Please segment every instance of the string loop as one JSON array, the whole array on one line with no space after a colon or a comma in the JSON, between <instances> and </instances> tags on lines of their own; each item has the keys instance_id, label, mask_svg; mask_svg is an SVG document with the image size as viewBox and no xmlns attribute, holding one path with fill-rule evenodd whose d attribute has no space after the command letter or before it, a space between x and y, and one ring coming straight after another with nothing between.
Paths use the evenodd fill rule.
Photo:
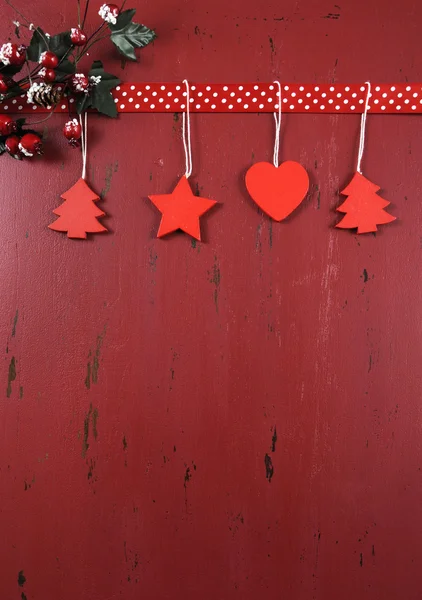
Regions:
<instances>
[{"instance_id":1,"label":"string loop","mask_svg":"<svg viewBox=\"0 0 422 600\"><path fill-rule=\"evenodd\" d=\"M371 83L368 81L364 83L367 87L367 92L365 102L364 111L361 116L360 133L359 148L358 152L357 165L356 169L358 173L362 174L361 168L361 164L364 150L365 138L366 121L369 104L369 100L371 93Z\"/></svg>"},{"instance_id":2,"label":"string loop","mask_svg":"<svg viewBox=\"0 0 422 600\"><path fill-rule=\"evenodd\" d=\"M279 165L279 152L280 140L281 118L281 101L282 103L281 94L281 83L277 80L272 82L278 86L278 113L274 112L274 117L276 129L275 133L275 137L273 157L273 164L277 169Z\"/></svg>"},{"instance_id":3,"label":"string loop","mask_svg":"<svg viewBox=\"0 0 422 600\"><path fill-rule=\"evenodd\" d=\"M186 87L186 112L183 112L182 119L182 130L183 142L185 154L185 161L186 169L185 174L186 180L190 177L192 173L192 159L191 140L190 117L190 87L188 82L186 79L182 81Z\"/></svg>"},{"instance_id":4,"label":"string loop","mask_svg":"<svg viewBox=\"0 0 422 600\"><path fill-rule=\"evenodd\" d=\"M82 130L81 138L82 154L82 179L86 179L87 155L87 113L85 110L84 117L84 123L81 114L79 116L79 120Z\"/></svg>"}]
</instances>

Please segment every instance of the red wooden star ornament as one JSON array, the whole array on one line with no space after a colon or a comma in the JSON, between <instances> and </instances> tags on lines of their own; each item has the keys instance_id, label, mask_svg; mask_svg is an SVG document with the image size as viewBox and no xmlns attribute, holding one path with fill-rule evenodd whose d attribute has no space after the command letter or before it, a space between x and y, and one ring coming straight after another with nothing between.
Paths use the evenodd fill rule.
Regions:
<instances>
[{"instance_id":1,"label":"red wooden star ornament","mask_svg":"<svg viewBox=\"0 0 422 600\"><path fill-rule=\"evenodd\" d=\"M185 154L186 168L185 174L179 181L171 194L157 195L150 195L149 198L160 211L162 215L157 237L160 238L179 229L196 239L201 241L200 224L199 219L216 204L216 201L194 195L188 182L188 179L192 172L192 159L190 125L190 87L186 78L183 82L186 87L186 112L183 112L182 127L182 135ZM184 108L183 104L180 108Z\"/></svg>"},{"instance_id":2,"label":"red wooden star ornament","mask_svg":"<svg viewBox=\"0 0 422 600\"><path fill-rule=\"evenodd\" d=\"M201 240L200 225L199 219L216 204L216 201L200 197L194 195L185 175L179 181L172 193L160 195L150 195L149 198L160 211L162 215L157 237L160 238L179 229L198 240Z\"/></svg>"}]
</instances>

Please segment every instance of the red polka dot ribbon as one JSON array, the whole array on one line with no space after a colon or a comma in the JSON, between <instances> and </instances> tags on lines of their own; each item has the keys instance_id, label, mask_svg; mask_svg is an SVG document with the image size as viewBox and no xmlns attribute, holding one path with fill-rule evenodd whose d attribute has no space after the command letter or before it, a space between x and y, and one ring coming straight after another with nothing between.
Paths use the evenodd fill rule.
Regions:
<instances>
[{"instance_id":1,"label":"red polka dot ribbon","mask_svg":"<svg viewBox=\"0 0 422 600\"><path fill-rule=\"evenodd\" d=\"M278 109L278 95L275 83L212 84L194 83L190 87L190 112L195 113L242 113L273 112ZM365 84L287 84L281 84L282 113L333 113L350 114L363 112L366 94ZM172 113L186 111L186 92L182 83L124 83L112 91L119 113ZM422 113L422 83L378 84L374 83L369 101L368 112L372 114L403 114ZM0 105L0 113L13 113L48 112L48 110L26 102L26 96L22 95ZM68 100L64 99L57 108L57 112L68 112ZM69 103L71 107L75 99L70 98Z\"/></svg>"}]
</instances>

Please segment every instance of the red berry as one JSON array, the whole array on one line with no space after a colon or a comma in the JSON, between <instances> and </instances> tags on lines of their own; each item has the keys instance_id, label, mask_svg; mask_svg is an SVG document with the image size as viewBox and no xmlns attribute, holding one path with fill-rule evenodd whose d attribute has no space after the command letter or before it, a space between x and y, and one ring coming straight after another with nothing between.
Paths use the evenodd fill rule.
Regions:
<instances>
[{"instance_id":1,"label":"red berry","mask_svg":"<svg viewBox=\"0 0 422 600\"><path fill-rule=\"evenodd\" d=\"M109 23L116 24L117 18L119 15L120 11L118 6L114 4L103 4L100 8L99 13L98 13L101 17L105 21Z\"/></svg>"},{"instance_id":2,"label":"red berry","mask_svg":"<svg viewBox=\"0 0 422 600\"><path fill-rule=\"evenodd\" d=\"M74 75L73 75L71 79L71 86L73 91L76 92L84 92L88 89L89 85L89 81L88 77L84 74L82 73L78 73Z\"/></svg>"},{"instance_id":3,"label":"red berry","mask_svg":"<svg viewBox=\"0 0 422 600\"><path fill-rule=\"evenodd\" d=\"M8 81L4 76L0 75L0 93L2 94L6 94L8 91Z\"/></svg>"},{"instance_id":4,"label":"red berry","mask_svg":"<svg viewBox=\"0 0 422 600\"><path fill-rule=\"evenodd\" d=\"M108 4L108 9L111 14L116 17L118 16L120 11L118 6L114 4Z\"/></svg>"},{"instance_id":5,"label":"red berry","mask_svg":"<svg viewBox=\"0 0 422 600\"><path fill-rule=\"evenodd\" d=\"M42 142L41 138L37 135L32 133L26 133L21 139L19 145L19 149L26 157L31 157L35 154L43 154L42 146Z\"/></svg>"},{"instance_id":6,"label":"red berry","mask_svg":"<svg viewBox=\"0 0 422 600\"><path fill-rule=\"evenodd\" d=\"M21 153L19 148L20 138L16 135L11 135L6 139L5 144L7 152L11 155L15 157L20 155Z\"/></svg>"},{"instance_id":7,"label":"red berry","mask_svg":"<svg viewBox=\"0 0 422 600\"><path fill-rule=\"evenodd\" d=\"M56 68L59 62L59 60L56 54L50 51L44 51L40 56L39 63L44 67L46 67L52 69Z\"/></svg>"},{"instance_id":8,"label":"red berry","mask_svg":"<svg viewBox=\"0 0 422 600\"><path fill-rule=\"evenodd\" d=\"M80 123L75 119L67 121L64 127L63 132L64 136L70 141L75 141L80 139L82 134L82 129Z\"/></svg>"},{"instance_id":9,"label":"red berry","mask_svg":"<svg viewBox=\"0 0 422 600\"><path fill-rule=\"evenodd\" d=\"M70 37L72 43L76 46L84 46L87 41L87 35L79 28L71 28Z\"/></svg>"},{"instance_id":10,"label":"red berry","mask_svg":"<svg viewBox=\"0 0 422 600\"><path fill-rule=\"evenodd\" d=\"M17 44L8 42L4 44L0 47L0 61L5 65L21 66L25 62L26 58L26 50L25 46L21 45L18 46Z\"/></svg>"},{"instance_id":11,"label":"red berry","mask_svg":"<svg viewBox=\"0 0 422 600\"><path fill-rule=\"evenodd\" d=\"M13 120L9 115L0 115L0 135L10 135L10 134L15 132L16 130L16 124Z\"/></svg>"},{"instance_id":12,"label":"red berry","mask_svg":"<svg viewBox=\"0 0 422 600\"><path fill-rule=\"evenodd\" d=\"M43 67L39 72L39 76L43 81L48 82L52 82L56 79L56 74L54 70Z\"/></svg>"}]
</instances>

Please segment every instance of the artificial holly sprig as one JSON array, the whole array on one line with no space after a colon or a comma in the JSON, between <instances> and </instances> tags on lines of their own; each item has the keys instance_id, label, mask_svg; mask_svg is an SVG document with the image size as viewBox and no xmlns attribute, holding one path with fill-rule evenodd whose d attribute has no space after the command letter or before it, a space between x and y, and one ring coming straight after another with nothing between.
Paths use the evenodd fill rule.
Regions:
<instances>
[{"instance_id":1,"label":"artificial holly sprig","mask_svg":"<svg viewBox=\"0 0 422 600\"><path fill-rule=\"evenodd\" d=\"M64 32L51 36L43 31L40 27L34 28L26 18L29 25L22 25L15 22L18 32L20 27L25 26L34 31L28 47L11 43L4 44L0 49L0 93L7 99L19 93L15 86L26 86L36 78L46 83L59 82L69 83L72 92L86 92L86 87L79 85L81 77L72 81L72 76L76 74L78 63L91 47L102 39L110 38L121 54L127 59L136 60L134 49L143 47L150 43L155 37L155 33L145 26L133 22L133 17L136 11L132 9L123 11L113 4L103 4L98 11L104 21L89 38L82 29L90 1L85 2L85 12L82 24L80 22L80 4L78 0L78 26ZM10 77L19 73L25 63L33 62L38 63L35 67L28 69L28 75L15 82ZM108 34L104 35L104 27L108 25ZM4 0L11 6L10 0Z\"/></svg>"},{"instance_id":2,"label":"artificial holly sprig","mask_svg":"<svg viewBox=\"0 0 422 600\"><path fill-rule=\"evenodd\" d=\"M155 32L144 25L134 22L135 9L124 10L125 0L120 8L114 4L102 4L97 12L103 21L89 37L84 30L91 0L77 1L77 26L52 36L32 24L9 0L4 1L13 8L24 23L14 21L16 37L20 39L20 29L25 28L33 32L28 45L9 42L0 46L0 101L5 101L19 95L26 94L28 102L47 108L51 108L51 115L62 97L74 96L76 112L80 114L89 108L111 117L117 116L117 110L111 92L120 82L119 78L112 74L105 72L101 61L95 60L87 73L81 70L78 65L81 60L95 44L108 37L123 57L129 60L136 60L135 48L142 48L152 42L156 37ZM0 154L7 151L15 158L41 153L41 136L30 130L29 134L38 136L38 140L33 139L33 152L24 148L21 143L21 138L26 134L21 120L0 126ZM73 146L78 145L80 137L80 128L77 120L71 119L65 126L64 134ZM26 67L27 73L19 78L15 77ZM11 139L7 143L8 135Z\"/></svg>"}]
</instances>

